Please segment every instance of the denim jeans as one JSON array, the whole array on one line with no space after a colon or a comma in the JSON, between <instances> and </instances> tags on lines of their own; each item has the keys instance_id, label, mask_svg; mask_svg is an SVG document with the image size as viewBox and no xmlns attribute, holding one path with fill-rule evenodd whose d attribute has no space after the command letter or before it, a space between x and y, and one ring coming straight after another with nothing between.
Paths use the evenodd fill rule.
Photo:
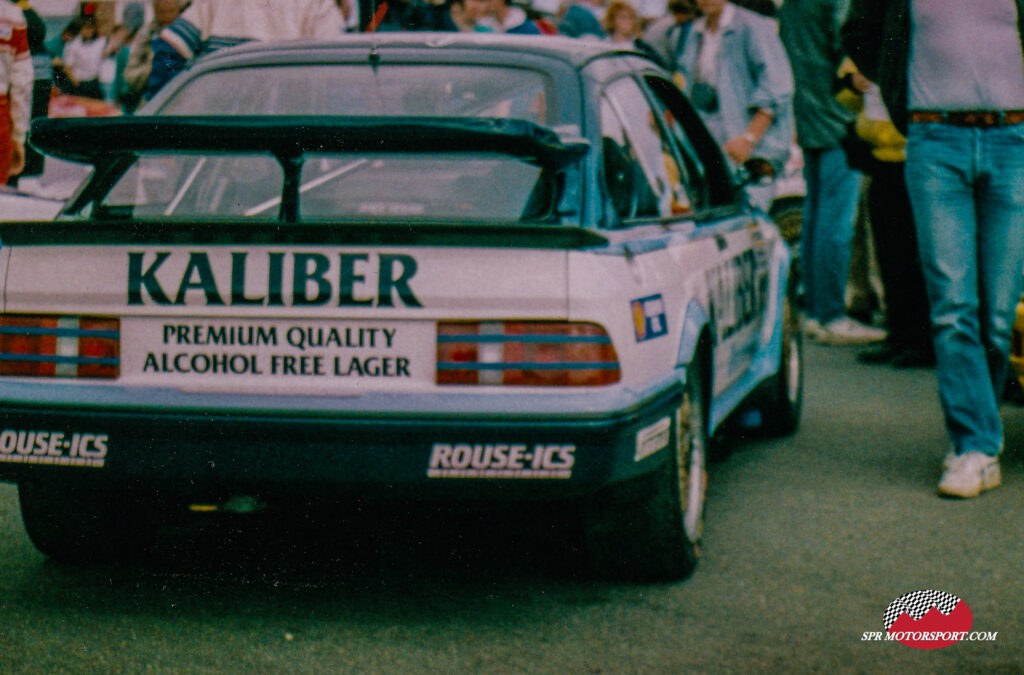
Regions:
<instances>
[{"instance_id":1,"label":"denim jeans","mask_svg":"<svg viewBox=\"0 0 1024 675\"><path fill-rule=\"evenodd\" d=\"M848 167L844 150L837 147L828 149L804 149L804 174L807 185L801 238L802 266L807 316L823 324L846 315L845 293L849 274L851 244L862 175Z\"/></svg>"},{"instance_id":2,"label":"denim jeans","mask_svg":"<svg viewBox=\"0 0 1024 675\"><path fill-rule=\"evenodd\" d=\"M1002 450L1003 436L998 407L1007 372L1009 347L1016 303L1021 294L1024 269L1024 125L987 128L958 127L945 124L911 124L908 136L906 178L917 227L920 253L931 307L931 321L936 352L939 394L947 428L957 453L978 451L994 456Z\"/></svg>"}]
</instances>

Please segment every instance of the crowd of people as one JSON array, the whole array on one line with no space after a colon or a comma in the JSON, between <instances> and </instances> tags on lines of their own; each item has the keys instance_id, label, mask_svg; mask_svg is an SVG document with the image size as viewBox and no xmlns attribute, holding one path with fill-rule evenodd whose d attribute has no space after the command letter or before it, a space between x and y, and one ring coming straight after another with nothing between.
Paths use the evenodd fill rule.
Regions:
<instances>
[{"instance_id":1,"label":"crowd of people","mask_svg":"<svg viewBox=\"0 0 1024 675\"><path fill-rule=\"evenodd\" d=\"M1024 0L992 0L965 14L954 0L563 0L536 0L526 6L506 0L381 0L369 7L352 0L298 0L273 4L260 0L150 0L152 21L144 26L144 6L129 4L119 25L104 37L89 14L77 17L61 34L45 41L28 0L0 2L0 179L20 172L25 164L24 140L32 78L44 84L35 94L47 98L51 82L63 92L115 101L129 113L202 52L248 40L330 37L348 30L430 30L566 36L644 52L675 74L727 157L738 166L756 155L781 169L798 143L803 157L807 190L800 246L808 336L823 343L874 344L857 358L902 367L937 366L939 392L951 444L938 490L947 496L971 497L1000 484L998 457L1003 445L998 406L1007 372L1010 335L1024 265L1024 77ZM886 333L870 319L859 321L848 312L847 288L857 213L868 222L884 294ZM773 198L771 186L752 189L751 200L767 208Z\"/></svg>"}]
</instances>

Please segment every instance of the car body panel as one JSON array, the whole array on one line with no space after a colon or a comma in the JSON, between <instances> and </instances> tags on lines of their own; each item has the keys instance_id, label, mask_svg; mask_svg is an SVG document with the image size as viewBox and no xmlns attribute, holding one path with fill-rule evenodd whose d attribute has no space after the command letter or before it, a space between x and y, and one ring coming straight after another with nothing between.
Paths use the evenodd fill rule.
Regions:
<instances>
[{"instance_id":1,"label":"car body panel","mask_svg":"<svg viewBox=\"0 0 1024 675\"><path fill-rule=\"evenodd\" d=\"M272 82L274 67L310 63L384 70L392 64L475 64L537 71L553 83L527 133L543 132L545 155L518 142L487 145L487 153L554 171L558 194L545 221L499 222L352 215L306 223L301 207L309 188L298 179L303 153L352 121L303 125L304 141L288 144L288 116L231 118L235 145L253 131L253 149L271 153L284 169L279 212L268 219L164 217L105 208L104 197L141 149L125 145L114 130L160 123L160 116L109 124L102 149L67 142L65 152L103 167L69 203L57 223L0 223L0 274L4 317L116 318L117 378L0 376L0 480L42 477L115 489L126 482L185 492L333 489L345 494L409 494L500 499L577 497L652 471L663 464L691 361L707 358L710 431L716 430L779 365L789 252L773 223L720 184L707 204L646 218L620 218L609 199L598 101L610 82L626 79L651 108L650 125L665 133L658 116L684 121L691 111L659 96L647 79L664 77L652 62L572 40L428 36L350 37L333 43L243 46L198 62L143 111L173 116L172 126L200 149L218 142L204 114L182 93L205 78L257 69ZM617 381L599 385L565 386L521 385L440 383L439 351L441 324L477 325L486 338L496 326L566 324L599 326L617 356ZM696 152L707 162L705 180L723 180L721 153L700 136L691 151L668 141L644 169ZM454 163L476 149L456 136L469 132L457 125L435 150ZM59 150L59 133L74 125L36 127L40 141ZM367 129L394 130L395 119L366 117ZM75 328L57 346L75 359ZM402 140L390 136L387 153L402 155ZM187 182L205 169L198 162Z\"/></svg>"}]
</instances>

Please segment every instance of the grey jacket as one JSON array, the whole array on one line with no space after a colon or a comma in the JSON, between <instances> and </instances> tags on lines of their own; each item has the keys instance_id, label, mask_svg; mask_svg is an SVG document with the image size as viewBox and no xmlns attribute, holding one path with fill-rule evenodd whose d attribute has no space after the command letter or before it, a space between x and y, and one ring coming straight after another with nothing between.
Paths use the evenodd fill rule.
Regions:
<instances>
[{"instance_id":1,"label":"grey jacket","mask_svg":"<svg viewBox=\"0 0 1024 675\"><path fill-rule=\"evenodd\" d=\"M769 110L775 119L753 153L771 162L779 169L787 160L794 137L793 104L794 81L790 65L778 36L778 27L774 20L737 6L734 18L729 25L723 27L717 69L716 85L720 114L708 125L719 144L742 135L747 129L754 112L759 109ZM692 94L703 35L691 27L680 61L680 69L686 79L688 94Z\"/></svg>"}]
</instances>

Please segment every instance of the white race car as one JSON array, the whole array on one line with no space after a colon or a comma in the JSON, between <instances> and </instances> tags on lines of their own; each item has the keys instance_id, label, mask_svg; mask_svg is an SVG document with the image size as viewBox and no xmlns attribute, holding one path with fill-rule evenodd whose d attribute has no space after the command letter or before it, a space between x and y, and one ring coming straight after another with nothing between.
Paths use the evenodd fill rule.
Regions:
<instances>
[{"instance_id":1,"label":"white race car","mask_svg":"<svg viewBox=\"0 0 1024 675\"><path fill-rule=\"evenodd\" d=\"M668 75L643 56L560 38L386 34L319 43L244 46L212 55L179 77L137 117L37 121L30 140L52 156L95 165L90 177L52 223L0 223L0 398L0 479L18 482L25 527L36 546L51 557L78 561L141 548L167 515L187 508L280 503L297 496L501 501L574 499L583 507L587 548L598 572L643 579L684 577L695 566L702 529L708 439L738 410L756 407L770 430L791 433L800 418L802 372L799 319L788 280L790 253L771 219L750 207L721 153Z\"/></svg>"}]
</instances>

